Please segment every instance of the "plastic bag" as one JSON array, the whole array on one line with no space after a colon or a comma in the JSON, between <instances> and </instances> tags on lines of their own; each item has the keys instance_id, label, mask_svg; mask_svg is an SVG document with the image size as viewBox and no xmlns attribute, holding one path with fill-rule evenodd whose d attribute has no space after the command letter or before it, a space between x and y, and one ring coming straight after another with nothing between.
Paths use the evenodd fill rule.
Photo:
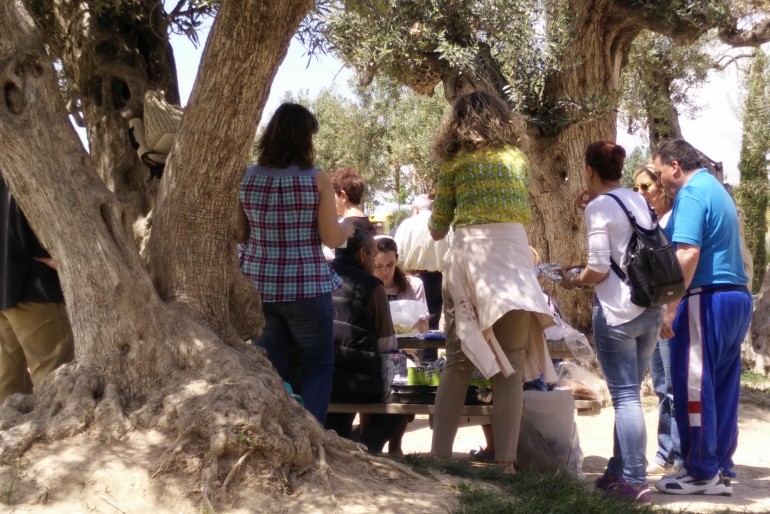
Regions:
<instances>
[{"instance_id":1,"label":"plastic bag","mask_svg":"<svg viewBox=\"0 0 770 514\"><path fill-rule=\"evenodd\" d=\"M557 315L554 315L553 318L557 325L545 329L545 336L548 341L564 341L571 354L582 363L589 363L595 361L595 354L585 335L573 328Z\"/></svg>"},{"instance_id":2,"label":"plastic bag","mask_svg":"<svg viewBox=\"0 0 770 514\"><path fill-rule=\"evenodd\" d=\"M583 455L580 445L577 427L574 419L575 411L574 399L568 391L553 390L548 392L532 391L524 391L524 409L521 422L521 428L517 450L517 465L522 470L553 473L563 470L582 480L585 476L582 471Z\"/></svg>"},{"instance_id":3,"label":"plastic bag","mask_svg":"<svg viewBox=\"0 0 770 514\"><path fill-rule=\"evenodd\" d=\"M559 379L557 385L557 389L566 389L571 391L574 398L578 400L603 401L602 388L602 380L575 362L564 361L558 364L558 371Z\"/></svg>"},{"instance_id":4,"label":"plastic bag","mask_svg":"<svg viewBox=\"0 0 770 514\"><path fill-rule=\"evenodd\" d=\"M546 278L551 281L557 283L561 283L563 279L561 272L562 265L559 263L547 262L549 263L543 263L535 266L535 271L537 276ZM574 280L582 271L583 267L570 267L567 271Z\"/></svg>"},{"instance_id":5,"label":"plastic bag","mask_svg":"<svg viewBox=\"0 0 770 514\"><path fill-rule=\"evenodd\" d=\"M401 350L380 354L381 362L381 368L382 378L384 386L383 391L383 403L390 403L392 400L392 396L391 384L407 384L407 355Z\"/></svg>"},{"instance_id":6,"label":"plastic bag","mask_svg":"<svg viewBox=\"0 0 770 514\"><path fill-rule=\"evenodd\" d=\"M392 320L397 334L407 334L415 332L413 327L420 319L424 315L428 312L427 305L423 302L412 300L394 300L389 302Z\"/></svg>"}]
</instances>

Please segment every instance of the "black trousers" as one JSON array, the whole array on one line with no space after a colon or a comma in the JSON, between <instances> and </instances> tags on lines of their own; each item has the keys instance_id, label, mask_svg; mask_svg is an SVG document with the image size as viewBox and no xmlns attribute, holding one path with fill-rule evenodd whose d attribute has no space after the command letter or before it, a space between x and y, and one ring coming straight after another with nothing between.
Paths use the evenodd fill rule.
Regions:
<instances>
[{"instance_id":1,"label":"black trousers","mask_svg":"<svg viewBox=\"0 0 770 514\"><path fill-rule=\"evenodd\" d=\"M398 433L408 415L392 414L374 414L370 418L366 428L360 435L360 442L364 444L370 453L381 453L385 444ZM326 420L325 429L334 430L339 436L350 439L352 430L352 425L355 417L355 413L329 413Z\"/></svg>"},{"instance_id":2,"label":"black trousers","mask_svg":"<svg viewBox=\"0 0 770 514\"><path fill-rule=\"evenodd\" d=\"M430 313L429 326L430 330L437 330L441 319L443 303L442 290L442 273L437 271L433 272L424 271L418 274L423 283L429 312ZM423 362L436 361L438 353L437 349L418 350L418 357Z\"/></svg>"}]
</instances>

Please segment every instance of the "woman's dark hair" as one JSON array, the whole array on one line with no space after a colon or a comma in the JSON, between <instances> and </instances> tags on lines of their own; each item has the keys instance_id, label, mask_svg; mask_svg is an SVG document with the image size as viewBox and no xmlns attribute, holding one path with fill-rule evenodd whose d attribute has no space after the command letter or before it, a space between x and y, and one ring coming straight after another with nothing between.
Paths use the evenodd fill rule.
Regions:
<instances>
[{"instance_id":1,"label":"woman's dark hair","mask_svg":"<svg viewBox=\"0 0 770 514\"><path fill-rule=\"evenodd\" d=\"M376 238L376 248L378 253L394 252L397 259L398 255L398 250L396 241L389 237L385 236ZM398 294L402 294L407 290L408 284L406 276L396 263L393 280Z\"/></svg>"},{"instance_id":2,"label":"woman's dark hair","mask_svg":"<svg viewBox=\"0 0 770 514\"><path fill-rule=\"evenodd\" d=\"M585 163L597 172L602 181L616 181L620 180L626 155L625 149L621 146L609 141L598 141L588 145L585 152Z\"/></svg>"},{"instance_id":3,"label":"woman's dark hair","mask_svg":"<svg viewBox=\"0 0 770 514\"><path fill-rule=\"evenodd\" d=\"M312 138L319 128L318 121L310 111L301 105L292 103L283 103L275 112L258 142L257 147L259 155L257 162L263 166L280 169L295 165L302 169L313 168L315 155Z\"/></svg>"},{"instance_id":4,"label":"woman's dark hair","mask_svg":"<svg viewBox=\"0 0 770 514\"><path fill-rule=\"evenodd\" d=\"M347 239L345 247L339 247L335 249L335 255L354 256L360 249L370 249L373 241L373 236L367 231L359 228L355 228L353 235Z\"/></svg>"},{"instance_id":5,"label":"woman's dark hair","mask_svg":"<svg viewBox=\"0 0 770 514\"><path fill-rule=\"evenodd\" d=\"M349 201L355 205L360 205L365 187L365 182L360 176L355 168L351 167L345 167L335 170L330 177L331 181L336 194L339 194L342 190L346 193Z\"/></svg>"}]
</instances>

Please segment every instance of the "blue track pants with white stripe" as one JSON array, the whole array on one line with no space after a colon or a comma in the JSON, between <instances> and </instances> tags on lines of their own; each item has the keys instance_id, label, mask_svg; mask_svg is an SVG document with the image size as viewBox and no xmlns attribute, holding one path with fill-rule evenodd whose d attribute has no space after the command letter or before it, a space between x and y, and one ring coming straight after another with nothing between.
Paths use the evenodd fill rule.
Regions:
<instances>
[{"instance_id":1,"label":"blue track pants with white stripe","mask_svg":"<svg viewBox=\"0 0 770 514\"><path fill-rule=\"evenodd\" d=\"M737 446L738 432L737 418L740 387L741 359L741 344L748 330L752 314L752 298L748 291L713 291L685 297L680 304L673 324L674 336L670 341L671 368L675 416L680 436L684 467L695 480L709 480L720 472L735 477L732 457Z\"/></svg>"}]
</instances>

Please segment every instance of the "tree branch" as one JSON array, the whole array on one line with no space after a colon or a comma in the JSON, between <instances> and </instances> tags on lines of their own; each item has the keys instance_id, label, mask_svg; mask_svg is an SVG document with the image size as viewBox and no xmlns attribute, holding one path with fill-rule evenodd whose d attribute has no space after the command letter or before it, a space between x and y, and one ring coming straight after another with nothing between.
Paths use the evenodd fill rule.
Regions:
<instances>
[{"instance_id":1,"label":"tree branch","mask_svg":"<svg viewBox=\"0 0 770 514\"><path fill-rule=\"evenodd\" d=\"M736 63L739 59L748 58L752 58L756 55L752 52L753 53L746 53L735 55L727 55L720 57L714 65L713 68L717 70L721 71L725 69L731 64Z\"/></svg>"},{"instance_id":2,"label":"tree branch","mask_svg":"<svg viewBox=\"0 0 770 514\"><path fill-rule=\"evenodd\" d=\"M719 36L720 41L728 45L735 47L747 47L745 46L757 47L765 43L770 42L770 18L759 22L748 30L740 30L737 25L738 21L735 18L730 26L719 31Z\"/></svg>"},{"instance_id":3,"label":"tree branch","mask_svg":"<svg viewBox=\"0 0 770 514\"><path fill-rule=\"evenodd\" d=\"M671 3L666 1L648 0L615 0L612 4L613 10L632 23L637 24L641 27L667 36L679 44L688 44L693 42L709 29L716 26L717 20L711 18L705 13L692 12L685 15L681 15L671 8Z\"/></svg>"},{"instance_id":4,"label":"tree branch","mask_svg":"<svg viewBox=\"0 0 770 514\"><path fill-rule=\"evenodd\" d=\"M168 13L167 18L169 20L173 19L177 16L178 16L182 8L186 2L188 0L179 0L179 1L172 11Z\"/></svg>"}]
</instances>

